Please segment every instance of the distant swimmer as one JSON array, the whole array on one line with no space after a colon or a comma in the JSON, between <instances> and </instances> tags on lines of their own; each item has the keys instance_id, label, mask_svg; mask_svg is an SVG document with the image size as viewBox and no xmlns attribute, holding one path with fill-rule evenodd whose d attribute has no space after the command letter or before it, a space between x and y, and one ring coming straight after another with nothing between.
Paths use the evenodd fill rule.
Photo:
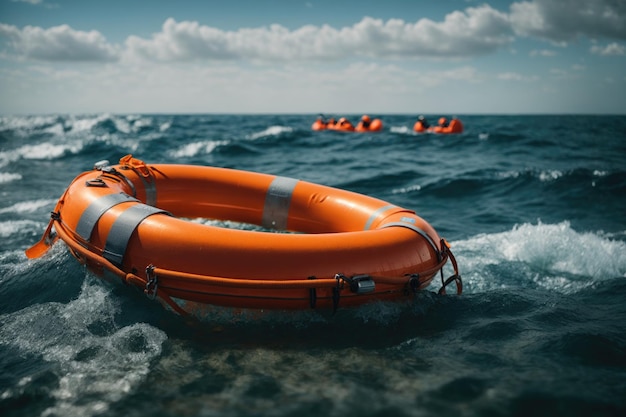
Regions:
<instances>
[{"instance_id":1,"label":"distant swimmer","mask_svg":"<svg viewBox=\"0 0 626 417\"><path fill-rule=\"evenodd\" d=\"M370 127L371 120L369 116L367 115L363 115L360 122L362 127L366 129Z\"/></svg>"},{"instance_id":2,"label":"distant swimmer","mask_svg":"<svg viewBox=\"0 0 626 417\"><path fill-rule=\"evenodd\" d=\"M347 118L343 117L339 119L339 120L337 123L338 127L341 128L349 129L354 128L354 127L350 121Z\"/></svg>"}]
</instances>

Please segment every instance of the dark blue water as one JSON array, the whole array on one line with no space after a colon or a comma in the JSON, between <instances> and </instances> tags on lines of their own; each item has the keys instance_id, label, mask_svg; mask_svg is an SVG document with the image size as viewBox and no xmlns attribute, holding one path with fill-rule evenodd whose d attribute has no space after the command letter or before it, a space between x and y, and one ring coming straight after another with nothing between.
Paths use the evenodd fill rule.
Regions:
<instances>
[{"instance_id":1,"label":"dark blue water","mask_svg":"<svg viewBox=\"0 0 626 417\"><path fill-rule=\"evenodd\" d=\"M438 416L614 416L626 414L626 122L624 116L461 116L466 132L457 136L416 135L410 130L416 118L406 115L383 116L385 131L373 135L310 131L315 115L104 115L0 117L0 415L5 416ZM407 304L374 304L351 310L341 308L335 316L311 311L295 313L216 310L202 317L180 318L132 289L104 283L81 267L59 241L43 259L27 260L23 251L40 238L55 202L73 178L104 158L114 163L129 152L149 163L176 163L220 166L293 177L370 195L416 211L452 244L465 284L463 295L437 296L438 281Z\"/></svg>"}]
</instances>

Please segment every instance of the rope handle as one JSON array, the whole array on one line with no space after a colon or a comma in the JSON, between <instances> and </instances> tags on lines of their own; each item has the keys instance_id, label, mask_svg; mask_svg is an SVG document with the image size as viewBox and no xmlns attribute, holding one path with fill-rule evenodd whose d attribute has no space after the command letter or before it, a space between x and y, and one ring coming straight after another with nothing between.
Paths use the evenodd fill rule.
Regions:
<instances>
[{"instance_id":1,"label":"rope handle","mask_svg":"<svg viewBox=\"0 0 626 417\"><path fill-rule=\"evenodd\" d=\"M455 282L457 290L457 295L462 295L463 285L462 280L459 271L457 262L450 248L451 246L445 239L441 239L442 256L449 258L451 262L453 267L454 273L453 275L444 280L443 267L440 271L441 275L442 285L438 292L439 295L446 295L446 287L453 282Z\"/></svg>"},{"instance_id":2,"label":"rope handle","mask_svg":"<svg viewBox=\"0 0 626 417\"><path fill-rule=\"evenodd\" d=\"M132 154L128 154L120 159L119 164L125 167L132 169L140 175L145 178L150 178L151 174L149 169L145 162L139 159L133 157Z\"/></svg>"}]
</instances>

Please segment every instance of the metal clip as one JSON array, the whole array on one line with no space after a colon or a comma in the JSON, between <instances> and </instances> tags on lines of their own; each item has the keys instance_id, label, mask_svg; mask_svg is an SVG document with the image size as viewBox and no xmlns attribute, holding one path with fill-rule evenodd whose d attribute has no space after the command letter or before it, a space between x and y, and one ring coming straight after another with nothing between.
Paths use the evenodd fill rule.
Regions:
<instances>
[{"instance_id":1,"label":"metal clip","mask_svg":"<svg viewBox=\"0 0 626 417\"><path fill-rule=\"evenodd\" d=\"M102 160L95 163L93 169L95 170L104 171L105 169L105 168L109 167L110 164L108 160Z\"/></svg>"},{"instance_id":2,"label":"metal clip","mask_svg":"<svg viewBox=\"0 0 626 417\"><path fill-rule=\"evenodd\" d=\"M336 274L334 278L338 281L337 288L339 288L339 284L341 281L341 289L343 289L343 284L346 283L348 284L351 292L358 294L364 294L369 293L375 291L375 283L371 276L367 275L356 275L352 277L347 277L342 274Z\"/></svg>"},{"instance_id":3,"label":"metal clip","mask_svg":"<svg viewBox=\"0 0 626 417\"><path fill-rule=\"evenodd\" d=\"M146 267L146 275L148 279L144 292L149 299L153 300L157 297L158 285L158 280L156 275L154 272L155 266L151 264Z\"/></svg>"},{"instance_id":4,"label":"metal clip","mask_svg":"<svg viewBox=\"0 0 626 417\"><path fill-rule=\"evenodd\" d=\"M358 294L364 294L369 293L375 291L375 283L373 279L368 275L357 275L349 278L349 283L351 292Z\"/></svg>"}]
</instances>

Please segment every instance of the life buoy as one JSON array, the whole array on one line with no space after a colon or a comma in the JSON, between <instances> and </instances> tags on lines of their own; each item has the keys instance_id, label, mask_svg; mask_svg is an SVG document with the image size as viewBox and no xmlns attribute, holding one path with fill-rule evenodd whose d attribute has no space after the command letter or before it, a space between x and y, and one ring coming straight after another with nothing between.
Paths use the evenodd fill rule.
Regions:
<instances>
[{"instance_id":1,"label":"life buoy","mask_svg":"<svg viewBox=\"0 0 626 417\"><path fill-rule=\"evenodd\" d=\"M327 125L327 129L330 130L342 131L349 132L353 132L355 129L354 125L348 120L344 117L338 119L336 123L332 125Z\"/></svg>"},{"instance_id":2,"label":"life buoy","mask_svg":"<svg viewBox=\"0 0 626 417\"><path fill-rule=\"evenodd\" d=\"M322 120L317 119L314 123L313 123L311 128L315 131L324 130L327 128L327 124Z\"/></svg>"},{"instance_id":3,"label":"life buoy","mask_svg":"<svg viewBox=\"0 0 626 417\"><path fill-rule=\"evenodd\" d=\"M285 177L216 167L160 164L148 165L128 154L116 167L103 163L75 178L56 205L51 224L73 255L98 275L117 277L127 283L135 284L181 313L188 302L244 308L298 309L362 304L374 300L397 300L427 286L450 257L446 244L429 224L413 212L377 199L352 192ZM189 221L196 218L227 220L256 225L269 229L294 231L298 233L276 233L225 228ZM48 246L54 241L49 227L39 245ZM28 257L40 256L44 251L36 245L27 252Z\"/></svg>"},{"instance_id":4,"label":"life buoy","mask_svg":"<svg viewBox=\"0 0 626 417\"><path fill-rule=\"evenodd\" d=\"M356 132L377 132L382 130L383 126L382 120L377 118L371 120L367 126L364 125L363 121L360 121L357 125L355 129Z\"/></svg>"},{"instance_id":5,"label":"life buoy","mask_svg":"<svg viewBox=\"0 0 626 417\"><path fill-rule=\"evenodd\" d=\"M431 126L426 128L421 120L419 120L414 124L413 131L420 133L427 132L443 134L463 133L463 126L462 122L458 119L454 118L445 126Z\"/></svg>"},{"instance_id":6,"label":"life buoy","mask_svg":"<svg viewBox=\"0 0 626 417\"><path fill-rule=\"evenodd\" d=\"M462 133L463 131L463 126L460 120L456 119L452 119L447 125L443 126L435 126L430 129L433 133L447 134Z\"/></svg>"}]
</instances>

